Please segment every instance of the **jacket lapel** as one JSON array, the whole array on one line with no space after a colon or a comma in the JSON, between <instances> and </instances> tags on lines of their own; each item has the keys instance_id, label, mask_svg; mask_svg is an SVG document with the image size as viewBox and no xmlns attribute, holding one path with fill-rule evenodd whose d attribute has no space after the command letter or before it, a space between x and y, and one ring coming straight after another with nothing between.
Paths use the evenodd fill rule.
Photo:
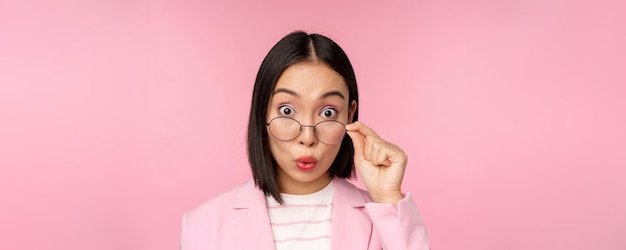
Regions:
<instances>
[{"instance_id":1,"label":"jacket lapel","mask_svg":"<svg viewBox=\"0 0 626 250\"><path fill-rule=\"evenodd\" d=\"M231 229L231 236L237 246L237 249L275 249L274 240L266 204L266 199L264 193L255 186L253 180L250 180L240 188L235 195L232 209L229 215L230 219L225 221L232 221Z\"/></svg>"},{"instance_id":2,"label":"jacket lapel","mask_svg":"<svg viewBox=\"0 0 626 250\"><path fill-rule=\"evenodd\" d=\"M262 191L257 188L251 179L239 189L235 194L233 206L228 216L227 222L232 222L230 226L231 236L238 249L275 249L272 230L266 205L266 198ZM344 179L334 178L335 193L333 200L331 249L367 249L369 244L372 232L372 223L363 206L369 201L355 186Z\"/></svg>"},{"instance_id":3,"label":"jacket lapel","mask_svg":"<svg viewBox=\"0 0 626 250\"><path fill-rule=\"evenodd\" d=\"M344 179L338 178L334 179L335 192L333 200L332 223L331 249L367 249L369 244L370 239L372 232L372 224L365 210L364 204L368 201L358 188Z\"/></svg>"}]
</instances>

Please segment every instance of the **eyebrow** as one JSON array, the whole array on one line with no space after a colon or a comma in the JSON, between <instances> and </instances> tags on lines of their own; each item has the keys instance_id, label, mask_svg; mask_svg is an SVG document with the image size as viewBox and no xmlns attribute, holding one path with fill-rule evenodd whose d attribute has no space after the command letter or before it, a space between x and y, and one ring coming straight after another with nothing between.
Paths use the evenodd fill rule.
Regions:
<instances>
[{"instance_id":1,"label":"eyebrow","mask_svg":"<svg viewBox=\"0 0 626 250\"><path fill-rule=\"evenodd\" d=\"M275 95L278 93L285 93L299 98L300 96L299 94L292 90L291 90L284 88L276 88L278 89L274 90L273 95ZM323 99L332 96L337 96L345 100L345 96L340 92L335 90L334 91L330 91L322 95L319 99Z\"/></svg>"},{"instance_id":2,"label":"eyebrow","mask_svg":"<svg viewBox=\"0 0 626 250\"><path fill-rule=\"evenodd\" d=\"M321 99L326 98L332 96L336 96L340 97L340 98L345 100L345 99L344 95L340 92L335 90L336 91L331 91L324 94L319 98Z\"/></svg>"},{"instance_id":3,"label":"eyebrow","mask_svg":"<svg viewBox=\"0 0 626 250\"><path fill-rule=\"evenodd\" d=\"M278 93L286 93L293 96L298 97L300 97L297 93L291 90L283 88L278 88L275 90L274 91L272 95L276 95Z\"/></svg>"}]
</instances>

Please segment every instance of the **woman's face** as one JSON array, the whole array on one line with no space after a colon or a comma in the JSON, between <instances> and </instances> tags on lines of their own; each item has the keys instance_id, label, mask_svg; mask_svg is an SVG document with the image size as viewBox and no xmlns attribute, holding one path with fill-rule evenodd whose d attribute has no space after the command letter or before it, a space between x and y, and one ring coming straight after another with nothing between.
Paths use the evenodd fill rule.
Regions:
<instances>
[{"instance_id":1,"label":"woman's face","mask_svg":"<svg viewBox=\"0 0 626 250\"><path fill-rule=\"evenodd\" d=\"M296 120L303 125L300 134L291 140L279 140L270 133L270 126L266 127L268 135L270 150L278 165L278 183L281 193L298 194L306 194L315 192L326 186L331 181L328 171L340 148L341 143L330 145L319 141L315 134L312 126L324 121L332 120L347 124L352 120L352 115L356 107L356 102L349 103L349 91L341 75L324 64L316 62L305 62L289 66L282 74L276 84L270 99L266 117L268 122L277 117L288 117ZM297 122L295 126L277 122L271 125L275 135L291 129L297 129ZM317 126L318 134L330 131L321 131L322 126Z\"/></svg>"}]
</instances>

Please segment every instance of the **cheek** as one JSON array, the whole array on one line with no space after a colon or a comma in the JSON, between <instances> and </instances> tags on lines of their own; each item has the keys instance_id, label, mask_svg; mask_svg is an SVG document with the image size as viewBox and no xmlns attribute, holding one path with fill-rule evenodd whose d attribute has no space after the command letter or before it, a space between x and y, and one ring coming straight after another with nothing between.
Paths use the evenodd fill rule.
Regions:
<instances>
[{"instance_id":1,"label":"cheek","mask_svg":"<svg viewBox=\"0 0 626 250\"><path fill-rule=\"evenodd\" d=\"M270 136L269 140L269 144L270 152L273 157L276 161L280 161L281 155L285 155L286 149L284 145L283 144L285 143L281 143L277 141L269 135Z\"/></svg>"},{"instance_id":2,"label":"cheek","mask_svg":"<svg viewBox=\"0 0 626 250\"><path fill-rule=\"evenodd\" d=\"M328 162L332 163L335 159L337 156L340 149L341 144L337 145L329 146L325 153L326 157L325 158Z\"/></svg>"}]
</instances>

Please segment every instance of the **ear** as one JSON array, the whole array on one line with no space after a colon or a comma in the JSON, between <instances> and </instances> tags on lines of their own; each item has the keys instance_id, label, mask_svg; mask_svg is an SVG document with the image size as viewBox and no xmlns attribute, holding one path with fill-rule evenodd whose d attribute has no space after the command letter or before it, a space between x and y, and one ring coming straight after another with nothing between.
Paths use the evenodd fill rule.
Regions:
<instances>
[{"instance_id":1,"label":"ear","mask_svg":"<svg viewBox=\"0 0 626 250\"><path fill-rule=\"evenodd\" d=\"M353 118L357 108L357 102L354 100L353 99L350 105L349 112L349 123L350 123L354 122Z\"/></svg>"}]
</instances>

